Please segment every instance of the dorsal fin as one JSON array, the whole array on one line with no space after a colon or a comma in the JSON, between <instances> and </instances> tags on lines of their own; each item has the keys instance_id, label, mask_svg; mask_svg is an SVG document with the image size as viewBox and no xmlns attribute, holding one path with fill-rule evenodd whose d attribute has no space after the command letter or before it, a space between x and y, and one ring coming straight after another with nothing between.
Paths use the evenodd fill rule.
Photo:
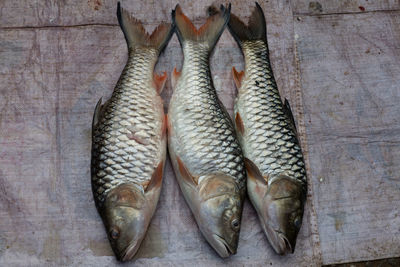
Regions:
<instances>
[{"instance_id":1,"label":"dorsal fin","mask_svg":"<svg viewBox=\"0 0 400 267\"><path fill-rule=\"evenodd\" d=\"M92 123L92 127L93 129L98 122L99 122L100 118L100 111L102 107L102 96L98 101L95 107Z\"/></svg>"},{"instance_id":2,"label":"dorsal fin","mask_svg":"<svg viewBox=\"0 0 400 267\"><path fill-rule=\"evenodd\" d=\"M288 117L292 125L294 131L297 137L297 130L293 114L288 100L285 98L284 104L283 107L283 111Z\"/></svg>"}]
</instances>

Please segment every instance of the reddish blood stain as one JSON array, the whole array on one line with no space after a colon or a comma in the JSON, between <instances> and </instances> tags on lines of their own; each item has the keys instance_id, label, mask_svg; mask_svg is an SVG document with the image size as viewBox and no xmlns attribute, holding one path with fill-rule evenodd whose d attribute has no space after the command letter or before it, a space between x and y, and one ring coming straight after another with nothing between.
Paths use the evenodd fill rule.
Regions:
<instances>
[{"instance_id":1,"label":"reddish blood stain","mask_svg":"<svg viewBox=\"0 0 400 267\"><path fill-rule=\"evenodd\" d=\"M365 11L365 7L361 6L359 6L359 9L364 12Z\"/></svg>"}]
</instances>

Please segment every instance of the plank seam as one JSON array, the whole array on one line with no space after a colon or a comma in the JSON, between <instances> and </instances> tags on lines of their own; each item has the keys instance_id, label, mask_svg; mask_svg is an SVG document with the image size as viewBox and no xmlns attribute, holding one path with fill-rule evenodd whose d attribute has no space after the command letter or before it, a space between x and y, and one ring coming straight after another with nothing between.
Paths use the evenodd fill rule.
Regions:
<instances>
[{"instance_id":1,"label":"plank seam","mask_svg":"<svg viewBox=\"0 0 400 267\"><path fill-rule=\"evenodd\" d=\"M318 219L316 214L314 202L315 200L312 180L311 177L311 168L309 158L309 151L306 132L304 106L302 88L300 80L301 78L300 63L298 55L298 51L296 41L294 24L296 15L295 16L292 9L292 30L293 52L293 60L295 69L294 76L294 95L296 106L295 115L296 113L297 122L298 136L303 154L305 164L306 168L307 180L307 196L308 202L310 213L310 233L313 246L312 249L313 255L318 261L317 265L322 265L323 260L320 241L318 223ZM290 7L292 7L292 1Z\"/></svg>"},{"instance_id":2,"label":"plank seam","mask_svg":"<svg viewBox=\"0 0 400 267\"><path fill-rule=\"evenodd\" d=\"M302 12L297 13L293 13L294 16L302 16L306 17L307 16L311 17L326 16L345 15L363 14L374 13L382 12L385 13L392 13L399 12L400 10L400 9L394 9L390 10L382 9L383 10L378 10L362 11L358 11L350 12L352 11L346 12L341 12L323 13L300 13Z\"/></svg>"},{"instance_id":3,"label":"plank seam","mask_svg":"<svg viewBox=\"0 0 400 267\"><path fill-rule=\"evenodd\" d=\"M101 27L119 27L119 25L117 24L97 23L94 23L90 24L86 24L66 25L54 25L34 26L18 26L4 27L0 27L0 30L19 30L38 29L50 29L69 28L74 28L98 26Z\"/></svg>"}]
</instances>

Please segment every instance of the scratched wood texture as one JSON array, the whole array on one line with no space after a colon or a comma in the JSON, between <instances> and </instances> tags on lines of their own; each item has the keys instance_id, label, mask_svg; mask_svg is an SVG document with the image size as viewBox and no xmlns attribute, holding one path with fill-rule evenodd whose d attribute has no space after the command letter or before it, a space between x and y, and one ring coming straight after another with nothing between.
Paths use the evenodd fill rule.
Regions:
<instances>
[{"instance_id":1,"label":"scratched wood texture","mask_svg":"<svg viewBox=\"0 0 400 267\"><path fill-rule=\"evenodd\" d=\"M202 238L176 183L171 167L168 162L159 205L135 262L125 264L162 265L244 265L307 266L400 256L400 222L399 139L398 103L399 99L399 24L399 1L341 1L272 0L261 2L268 22L268 39L273 67L282 96L289 99L294 112L309 176L308 198L303 223L295 253L284 257L276 256L263 234L251 205L245 204L238 254L226 260L221 260ZM127 58L126 45L115 16L116 1L94 0L45 1L3 0L0 4L0 266L87 265L109 266L118 264L113 255L92 198L89 169L91 138L91 121L94 107L100 97L110 95ZM235 91L230 67L243 68L243 57L227 30L221 38L211 60L211 68L217 91L222 101L231 113ZM177 1L122 1L122 5L144 22L147 29L152 30L160 21L170 19L170 11ZM174 66L181 67L182 55L177 38L173 37L155 70L171 72ZM204 21L205 7L214 1L179 1L183 9L198 26ZM233 13L248 17L254 1L231 1ZM163 93L166 107L172 92L169 81Z\"/></svg>"},{"instance_id":2,"label":"scratched wood texture","mask_svg":"<svg viewBox=\"0 0 400 267\"><path fill-rule=\"evenodd\" d=\"M318 16L300 16L295 19L295 36L301 75L301 79L310 167L309 175L314 189L313 200L316 210L323 263L332 263L400 256L400 167L398 163L400 159L400 121L398 104L400 100L400 11L384 11L352 14L338 14Z\"/></svg>"}]
</instances>

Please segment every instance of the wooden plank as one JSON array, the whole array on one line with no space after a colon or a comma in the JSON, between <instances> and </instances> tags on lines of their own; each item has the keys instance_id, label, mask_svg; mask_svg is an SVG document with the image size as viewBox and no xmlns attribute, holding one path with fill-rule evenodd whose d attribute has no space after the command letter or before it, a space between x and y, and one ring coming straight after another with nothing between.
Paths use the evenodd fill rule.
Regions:
<instances>
[{"instance_id":1,"label":"wooden plank","mask_svg":"<svg viewBox=\"0 0 400 267\"><path fill-rule=\"evenodd\" d=\"M115 18L115 1L108 2L92 13L110 5L111 11L88 19L86 9L81 6L93 1L75 1L76 5L63 5L63 1L48 2L36 1L3 1L0 5L1 12L0 47L0 105L2 109L0 113L0 207L0 265L91 265L108 266L117 265L92 198L89 169L91 137L91 123L94 106L100 97L110 95L126 60L126 45ZM137 257L136 264L157 265L217 265L226 264L237 266L247 264L262 265L317 266L321 264L314 211L309 197L302 227L294 254L282 257L275 254L264 236L253 208L246 202L244 210L238 254L226 260L220 259L202 237L175 181L171 167L168 162L159 205L147 236ZM284 2L277 0L262 4L267 16L269 28L268 34L275 74L284 96L292 100L296 118L300 117L302 101L298 94L297 75L293 51L293 26L289 1ZM211 68L218 93L223 102L231 112L235 90L230 70L232 65L243 69L243 59L237 46L226 30L221 39L212 58ZM176 3L164 2L155 8L153 2L140 2L124 1L123 5L146 22L146 27L152 28L161 20L169 17L169 12ZM160 60L156 70L170 73L175 65L180 66L182 59L181 49L175 36ZM199 24L204 16L205 8L211 1L196 3L187 1L181 4L185 12ZM233 1L233 11L244 17L249 16L253 2L238 1ZM163 94L167 106L171 93L170 82ZM77 26L81 24L99 24Z\"/></svg>"},{"instance_id":2,"label":"wooden plank","mask_svg":"<svg viewBox=\"0 0 400 267\"><path fill-rule=\"evenodd\" d=\"M323 262L325 264L375 259L400 256L400 218L399 214L400 198L400 168L397 163L400 159L400 149L398 105L400 98L400 70L399 61L400 25L399 12L375 12L371 13L345 15L303 16L295 22L295 35L299 58L308 144L310 152L309 157L311 165L311 179L315 189L313 199L317 212Z\"/></svg>"},{"instance_id":3,"label":"wooden plank","mask_svg":"<svg viewBox=\"0 0 400 267\"><path fill-rule=\"evenodd\" d=\"M348 0L342 1L320 0L317 1L313 0L292 0L293 11L294 15L321 15L325 14L346 13L357 13L370 12L381 11L400 10L400 2L395 0L376 1L366 0Z\"/></svg>"},{"instance_id":4,"label":"wooden plank","mask_svg":"<svg viewBox=\"0 0 400 267\"><path fill-rule=\"evenodd\" d=\"M17 1L9 0L4 0L0 2L0 27L54 27L80 25L95 24L106 24L117 25L116 10L118 0L87 0L83 1L77 0L61 1L63 0L47 1L37 1L21 0ZM162 1L149 1L143 2L139 1L121 0L121 5L128 10L134 11L136 18L143 20L146 25L156 24L162 21L170 20L171 16L171 11L178 2L172 0ZM195 14L195 22L204 17L206 11L206 7L212 4L212 1L208 0L197 4L187 3L188 14L192 15Z\"/></svg>"}]
</instances>

